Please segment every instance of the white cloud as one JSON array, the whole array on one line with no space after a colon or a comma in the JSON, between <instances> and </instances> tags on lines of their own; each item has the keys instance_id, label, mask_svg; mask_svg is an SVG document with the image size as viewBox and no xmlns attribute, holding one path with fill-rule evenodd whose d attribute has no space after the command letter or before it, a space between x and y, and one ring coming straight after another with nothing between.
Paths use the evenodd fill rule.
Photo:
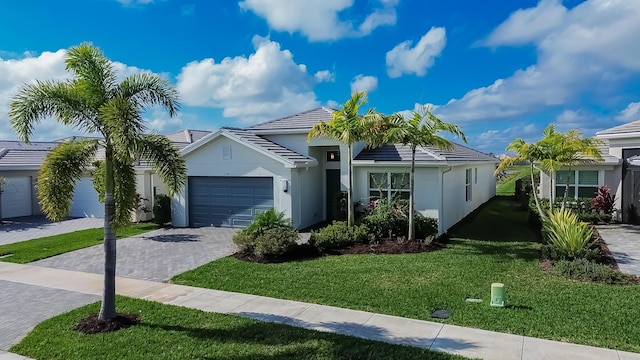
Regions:
<instances>
[{"instance_id":1,"label":"white cloud","mask_svg":"<svg viewBox=\"0 0 640 360\"><path fill-rule=\"evenodd\" d=\"M599 98L616 95L617 85L625 80L628 74L640 73L640 48L637 44L637 35L640 31L640 1L610 0L588 0L571 9L567 9L557 1L543 0L534 8L516 11L490 34L486 43L491 46L522 44L531 43L536 46L538 55L537 63L515 72L512 76L497 80L491 85L471 90L459 99L453 99L441 107L439 115L445 119L458 122L477 120L492 120L526 115L542 111L550 106L571 105L580 100L580 95L613 89L608 93L597 93Z\"/></svg>"},{"instance_id":2,"label":"white cloud","mask_svg":"<svg viewBox=\"0 0 640 360\"><path fill-rule=\"evenodd\" d=\"M347 37L359 37L368 35L379 26L394 25L397 19L395 7L399 0L377 0L379 6L374 9L356 29L352 21L341 19L340 13L351 8L354 4L354 0L245 0L238 3L241 9L251 11L265 19L271 28L278 31L285 31L290 33L299 32L311 41L327 41L336 40Z\"/></svg>"},{"instance_id":3,"label":"white cloud","mask_svg":"<svg viewBox=\"0 0 640 360\"><path fill-rule=\"evenodd\" d=\"M351 93L359 92L360 91L364 91L371 92L377 89L378 85L378 78L374 76L367 76L360 74L353 78L350 85L351 89Z\"/></svg>"},{"instance_id":4,"label":"white cloud","mask_svg":"<svg viewBox=\"0 0 640 360\"><path fill-rule=\"evenodd\" d=\"M521 138L527 141L537 141L542 135L542 129L533 124L518 124L520 125L510 127L503 129L493 129L484 131L476 136L467 136L469 141L469 145L476 149L483 151L490 151L499 152L503 151L507 144L517 138Z\"/></svg>"},{"instance_id":5,"label":"white cloud","mask_svg":"<svg viewBox=\"0 0 640 360\"><path fill-rule=\"evenodd\" d=\"M146 5L154 2L154 0L115 0L124 6L129 6Z\"/></svg>"},{"instance_id":6,"label":"white cloud","mask_svg":"<svg viewBox=\"0 0 640 360\"><path fill-rule=\"evenodd\" d=\"M67 52L63 49L53 52L44 52L37 56L25 52L23 57L11 59L0 59L0 139L16 139L15 134L8 121L8 113L10 104L13 98L24 84L38 80L62 80L70 78L71 74L65 70L64 58ZM66 136L79 134L79 132L71 127L60 124L53 119L43 119L41 123L36 125L32 140L37 141L58 139ZM119 81L127 76L146 71L136 67L132 67L115 61L113 65L118 74Z\"/></svg>"},{"instance_id":7,"label":"white cloud","mask_svg":"<svg viewBox=\"0 0 640 360\"><path fill-rule=\"evenodd\" d=\"M337 101L333 100L328 100L326 104L327 107L334 109L338 109L340 106L340 105Z\"/></svg>"},{"instance_id":8,"label":"white cloud","mask_svg":"<svg viewBox=\"0 0 640 360\"><path fill-rule=\"evenodd\" d=\"M618 116L616 116L616 120L624 122L628 122L633 121L640 119L640 102L631 102L625 109L620 112Z\"/></svg>"},{"instance_id":9,"label":"white cloud","mask_svg":"<svg viewBox=\"0 0 640 360\"><path fill-rule=\"evenodd\" d=\"M334 82L335 80L335 75L328 70L322 70L320 71L319 71L314 74L314 78L319 82Z\"/></svg>"},{"instance_id":10,"label":"white cloud","mask_svg":"<svg viewBox=\"0 0 640 360\"><path fill-rule=\"evenodd\" d=\"M386 54L386 64L389 77L394 78L400 77L404 74L415 74L418 76L424 76L428 68L433 65L435 57L440 55L446 44L446 30L442 27L432 27L418 42L414 47L412 41L408 40L397 45Z\"/></svg>"},{"instance_id":11,"label":"white cloud","mask_svg":"<svg viewBox=\"0 0 640 360\"><path fill-rule=\"evenodd\" d=\"M233 58L227 57L218 62L210 58L192 62L183 67L178 77L177 87L185 104L190 105L223 109L223 117L237 117L241 122L250 123L309 109L320 105L312 89L319 80L326 80L326 73L320 71L320 75L311 75L304 64L296 64L290 50L282 50L279 43L255 35L254 40L255 52L248 57L238 56Z\"/></svg>"}]
</instances>

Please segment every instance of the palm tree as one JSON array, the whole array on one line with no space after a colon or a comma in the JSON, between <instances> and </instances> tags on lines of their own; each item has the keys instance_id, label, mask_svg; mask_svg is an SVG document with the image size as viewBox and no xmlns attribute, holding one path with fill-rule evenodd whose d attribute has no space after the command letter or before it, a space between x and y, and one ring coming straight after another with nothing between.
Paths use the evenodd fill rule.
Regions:
<instances>
[{"instance_id":1,"label":"palm tree","mask_svg":"<svg viewBox=\"0 0 640 360\"><path fill-rule=\"evenodd\" d=\"M545 220L547 217L541 207L536 188L534 173L534 163L541 159L543 151L539 143L529 143L520 138L517 138L510 143L505 150L515 152L517 156L506 158L500 162L494 174L498 174L518 163L524 162L528 162L530 166L530 172L532 188L532 191L537 210L541 220Z\"/></svg>"},{"instance_id":2,"label":"palm tree","mask_svg":"<svg viewBox=\"0 0 640 360\"><path fill-rule=\"evenodd\" d=\"M539 143L543 151L539 166L551 174L563 167L567 167L570 175L571 168L577 165L591 164L595 162L603 160L599 147L601 143L600 139L590 138L582 138L582 134L578 130L572 129L562 133L556 132L553 124L549 124L544 132L544 137ZM565 209L570 185L570 176L567 176L561 209Z\"/></svg>"},{"instance_id":3,"label":"palm tree","mask_svg":"<svg viewBox=\"0 0 640 360\"><path fill-rule=\"evenodd\" d=\"M413 111L410 118L406 119L400 114L392 115L390 121L391 124L385 132L385 142L390 143L400 143L411 148L412 155L411 162L410 178L409 213L409 227L408 240L415 240L414 212L415 168L415 156L417 148L422 147L431 146L445 150L451 150L453 146L452 142L439 135L444 132L454 135L462 139L466 143L466 138L460 127L456 125L444 122L431 113L430 109L426 106L422 106L418 111Z\"/></svg>"},{"instance_id":4,"label":"palm tree","mask_svg":"<svg viewBox=\"0 0 640 360\"><path fill-rule=\"evenodd\" d=\"M42 119L52 116L61 123L92 134L97 132L103 138L65 142L54 148L47 157L41 169L38 179L38 197L43 211L50 220L59 221L68 216L75 184L93 164L96 156L104 158L102 178L94 178L94 184L103 182L105 191L104 202L105 206L104 233L105 266L104 289L99 319L106 320L116 318L115 289L116 242L114 229L128 221L135 206L135 183L134 162L141 157L150 162L171 193L179 192L186 180L186 166L178 151L165 136L145 134L145 126L141 113L145 108L155 105L164 107L172 117L179 110L178 95L171 83L154 74L140 74L131 76L118 83L113 65L99 49L87 43L68 49L66 56L66 69L74 75L72 80L64 81L39 81L24 85L14 97L10 107L9 115L11 124L21 141L28 143L35 127Z\"/></svg>"},{"instance_id":5,"label":"palm tree","mask_svg":"<svg viewBox=\"0 0 640 360\"><path fill-rule=\"evenodd\" d=\"M372 126L383 117L373 109L369 109L367 113L362 116L358 114L359 108L367 103L366 92L355 92L347 102L343 105L341 109L333 112L332 120L327 123L322 121L314 125L308 134L308 141L315 137L327 137L339 141L347 146L348 172L349 185L347 189L348 217L348 226L352 226L354 222L354 215L352 185L353 185L352 170L352 148L353 144L361 141L365 141L371 137L371 131L376 127Z\"/></svg>"}]
</instances>

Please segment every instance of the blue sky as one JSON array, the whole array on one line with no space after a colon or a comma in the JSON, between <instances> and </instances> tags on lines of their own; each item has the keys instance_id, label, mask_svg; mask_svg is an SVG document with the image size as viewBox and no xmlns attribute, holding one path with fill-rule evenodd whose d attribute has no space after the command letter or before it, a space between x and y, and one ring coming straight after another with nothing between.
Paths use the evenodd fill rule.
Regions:
<instances>
[{"instance_id":1,"label":"blue sky","mask_svg":"<svg viewBox=\"0 0 640 360\"><path fill-rule=\"evenodd\" d=\"M214 130L221 126L244 126L320 106L336 107L347 100L353 89L369 90L369 105L382 112L409 111L428 103L441 119L461 125L471 146L486 152L501 153L513 138L537 139L546 125L553 122L562 130L576 127L589 136L600 130L640 118L640 1L618 0L527 0L515 1L493 0L239 0L75 0L55 1L25 0L1 2L0 13L5 15L0 23L0 134L0 139L15 139L6 114L12 96L23 83L37 79L62 79L69 75L64 70L64 49L88 40L102 49L123 76L147 70L169 78L179 89L184 107L175 119L154 108L145 113L150 129L165 134L184 128ZM52 121L44 121L35 133L35 140L50 140L77 133Z\"/></svg>"}]
</instances>

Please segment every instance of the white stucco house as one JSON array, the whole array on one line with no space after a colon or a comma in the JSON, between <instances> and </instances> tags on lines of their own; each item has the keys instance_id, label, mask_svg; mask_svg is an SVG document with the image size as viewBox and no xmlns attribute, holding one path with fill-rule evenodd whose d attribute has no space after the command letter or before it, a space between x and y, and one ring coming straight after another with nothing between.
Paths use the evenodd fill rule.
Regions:
<instances>
[{"instance_id":1,"label":"white stucco house","mask_svg":"<svg viewBox=\"0 0 640 360\"><path fill-rule=\"evenodd\" d=\"M574 167L570 170L562 169L552 174L541 173L541 183L540 192L543 197L554 198L562 196L567 179L569 176L570 188L569 196L574 197L593 197L598 187L605 185L609 187L616 198L616 208L618 209L619 219L625 222L634 222L638 220L640 205L640 119L632 122L600 131L596 133L596 137L604 142L601 148L603 160L596 163Z\"/></svg>"},{"instance_id":2,"label":"white stucco house","mask_svg":"<svg viewBox=\"0 0 640 360\"><path fill-rule=\"evenodd\" d=\"M43 214L37 199L37 180L40 168L49 152L62 142L73 140L73 136L49 142L32 142L27 144L16 141L0 141L0 176L7 181L1 188L0 199L0 218L4 219ZM89 217L104 218L104 204L100 203L90 175L86 174L76 185L71 206L70 217ZM147 208L152 209L154 196L161 193L166 193L165 186L146 162L139 162L135 167L137 183L137 193L146 200ZM167 136L177 148L181 149L205 136L211 131L191 130L183 130L167 135ZM152 213L137 212L133 216L134 221L151 219Z\"/></svg>"},{"instance_id":3,"label":"white stucco house","mask_svg":"<svg viewBox=\"0 0 640 360\"><path fill-rule=\"evenodd\" d=\"M303 228L330 219L331 205L336 193L348 187L346 146L331 139L317 138L307 141L307 134L313 125L321 121L330 122L334 110L323 107L243 128L222 128L183 148L182 153L187 164L188 182L183 192L176 195L172 201L172 220L174 227L216 226L239 227L246 226L257 212L270 208L285 212L296 228ZM495 196L495 181L494 172L498 159L467 147L456 144L451 152L430 148L419 149L416 164L416 211L439 220L439 232L443 233L483 203ZM374 149L365 149L362 142L353 146L354 188L354 201L366 201L383 193L408 193L408 175L410 168L410 150L400 145L388 145Z\"/></svg>"}]
</instances>

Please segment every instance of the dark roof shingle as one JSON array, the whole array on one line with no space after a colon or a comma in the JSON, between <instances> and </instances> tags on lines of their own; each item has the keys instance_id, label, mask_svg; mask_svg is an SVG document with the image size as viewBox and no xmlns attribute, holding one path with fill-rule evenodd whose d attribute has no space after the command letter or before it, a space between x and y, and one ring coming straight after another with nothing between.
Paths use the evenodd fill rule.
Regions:
<instances>
[{"instance_id":1,"label":"dark roof shingle","mask_svg":"<svg viewBox=\"0 0 640 360\"><path fill-rule=\"evenodd\" d=\"M259 136L249 131L237 128L223 127L222 130L244 141L260 148L268 152L272 153L288 162L295 164L300 163L315 163L314 159L303 155Z\"/></svg>"},{"instance_id":2,"label":"dark roof shingle","mask_svg":"<svg viewBox=\"0 0 640 360\"><path fill-rule=\"evenodd\" d=\"M14 166L18 165L33 166L40 166L43 162L50 150L60 144L56 142L32 142L28 144L16 141L0 141L0 166Z\"/></svg>"},{"instance_id":3,"label":"dark roof shingle","mask_svg":"<svg viewBox=\"0 0 640 360\"><path fill-rule=\"evenodd\" d=\"M453 142L453 149L449 151L438 149L434 147L422 147L417 149L415 158L417 162L433 162L454 163L459 162L482 161L499 162L497 158L459 144ZM377 148L365 149L360 152L355 158L355 160L374 161L411 161L411 147L398 144L389 144Z\"/></svg>"}]
</instances>

